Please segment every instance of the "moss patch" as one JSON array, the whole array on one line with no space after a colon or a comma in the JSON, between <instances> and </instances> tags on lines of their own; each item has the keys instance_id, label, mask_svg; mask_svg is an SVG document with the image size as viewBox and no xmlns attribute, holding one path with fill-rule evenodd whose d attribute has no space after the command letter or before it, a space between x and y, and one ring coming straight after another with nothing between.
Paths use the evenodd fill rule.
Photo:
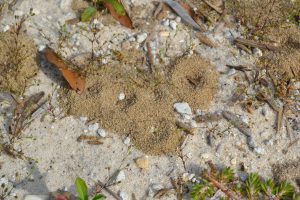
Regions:
<instances>
[{"instance_id":1,"label":"moss patch","mask_svg":"<svg viewBox=\"0 0 300 200\"><path fill-rule=\"evenodd\" d=\"M0 91L12 92L18 95L23 94L28 82L35 76L38 69L36 58L37 52L33 41L26 36L22 34L18 35L18 36L12 33L0 33Z\"/></svg>"}]
</instances>

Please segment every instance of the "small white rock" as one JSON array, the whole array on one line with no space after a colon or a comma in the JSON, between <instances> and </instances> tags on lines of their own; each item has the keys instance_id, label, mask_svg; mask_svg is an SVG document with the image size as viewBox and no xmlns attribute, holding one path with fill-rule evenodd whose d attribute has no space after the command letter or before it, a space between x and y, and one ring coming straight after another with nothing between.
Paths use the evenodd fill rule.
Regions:
<instances>
[{"instance_id":1,"label":"small white rock","mask_svg":"<svg viewBox=\"0 0 300 200\"><path fill-rule=\"evenodd\" d=\"M100 129L97 130L97 134L102 137L104 138L108 135L107 134L105 130L100 128Z\"/></svg>"},{"instance_id":2,"label":"small white rock","mask_svg":"<svg viewBox=\"0 0 300 200\"><path fill-rule=\"evenodd\" d=\"M244 123L249 124L249 117L245 115L242 115L240 118Z\"/></svg>"},{"instance_id":3,"label":"small white rock","mask_svg":"<svg viewBox=\"0 0 300 200\"><path fill-rule=\"evenodd\" d=\"M170 27L174 30L178 29L177 28L177 22L173 20L171 20L170 23Z\"/></svg>"},{"instance_id":4,"label":"small white rock","mask_svg":"<svg viewBox=\"0 0 300 200\"><path fill-rule=\"evenodd\" d=\"M3 31L4 32L8 31L10 28L10 27L11 26L8 25L4 26Z\"/></svg>"},{"instance_id":5,"label":"small white rock","mask_svg":"<svg viewBox=\"0 0 300 200\"><path fill-rule=\"evenodd\" d=\"M46 47L45 45L39 45L38 48L39 53L40 52L44 50Z\"/></svg>"},{"instance_id":6,"label":"small white rock","mask_svg":"<svg viewBox=\"0 0 300 200\"><path fill-rule=\"evenodd\" d=\"M122 142L126 145L129 146L131 141L130 138L131 137L126 137L124 141Z\"/></svg>"},{"instance_id":7,"label":"small white rock","mask_svg":"<svg viewBox=\"0 0 300 200\"><path fill-rule=\"evenodd\" d=\"M189 173L186 172L182 174L182 179L184 182L188 182L189 180Z\"/></svg>"},{"instance_id":8,"label":"small white rock","mask_svg":"<svg viewBox=\"0 0 300 200\"><path fill-rule=\"evenodd\" d=\"M118 99L119 100L121 101L125 99L125 94L123 92L119 94Z\"/></svg>"},{"instance_id":9,"label":"small white rock","mask_svg":"<svg viewBox=\"0 0 300 200\"><path fill-rule=\"evenodd\" d=\"M193 183L195 183L197 179L195 177L190 181Z\"/></svg>"},{"instance_id":10,"label":"small white rock","mask_svg":"<svg viewBox=\"0 0 300 200\"><path fill-rule=\"evenodd\" d=\"M188 103L184 102L179 102L181 103L176 103L174 104L174 108L178 113L183 114L192 115L192 111Z\"/></svg>"},{"instance_id":11,"label":"small white rock","mask_svg":"<svg viewBox=\"0 0 300 200\"><path fill-rule=\"evenodd\" d=\"M170 20L168 19L167 19L163 21L162 24L163 26L167 26L167 28L170 24Z\"/></svg>"},{"instance_id":12,"label":"small white rock","mask_svg":"<svg viewBox=\"0 0 300 200\"><path fill-rule=\"evenodd\" d=\"M231 159L230 163L233 165L236 165L237 164L237 160L238 159L235 158Z\"/></svg>"},{"instance_id":13,"label":"small white rock","mask_svg":"<svg viewBox=\"0 0 300 200\"><path fill-rule=\"evenodd\" d=\"M120 191L119 195L122 200L129 200L129 196L126 192L122 191Z\"/></svg>"},{"instance_id":14,"label":"small white rock","mask_svg":"<svg viewBox=\"0 0 300 200\"><path fill-rule=\"evenodd\" d=\"M178 24L179 23L181 22L181 17L177 16L175 20Z\"/></svg>"},{"instance_id":15,"label":"small white rock","mask_svg":"<svg viewBox=\"0 0 300 200\"><path fill-rule=\"evenodd\" d=\"M266 154L265 153L265 149L260 147L256 147L255 149L254 147L254 152L255 152L260 155Z\"/></svg>"},{"instance_id":16,"label":"small white rock","mask_svg":"<svg viewBox=\"0 0 300 200\"><path fill-rule=\"evenodd\" d=\"M209 153L205 153L201 155L202 159L205 161L209 160L211 157L211 155Z\"/></svg>"},{"instance_id":17,"label":"small white rock","mask_svg":"<svg viewBox=\"0 0 300 200\"><path fill-rule=\"evenodd\" d=\"M258 57L262 57L263 56L263 52L258 48L254 48L253 50L253 54Z\"/></svg>"},{"instance_id":18,"label":"small white rock","mask_svg":"<svg viewBox=\"0 0 300 200\"><path fill-rule=\"evenodd\" d=\"M125 173L122 169L117 176L116 179L116 181L117 183L122 181L126 179Z\"/></svg>"},{"instance_id":19,"label":"small white rock","mask_svg":"<svg viewBox=\"0 0 300 200\"><path fill-rule=\"evenodd\" d=\"M189 174L188 176L188 180L192 181L191 180L195 177L195 174Z\"/></svg>"},{"instance_id":20,"label":"small white rock","mask_svg":"<svg viewBox=\"0 0 300 200\"><path fill-rule=\"evenodd\" d=\"M99 124L97 123L93 124L92 124L88 126L88 130L92 132L95 131L97 131L99 128Z\"/></svg>"},{"instance_id":21,"label":"small white rock","mask_svg":"<svg viewBox=\"0 0 300 200\"><path fill-rule=\"evenodd\" d=\"M234 69L230 69L227 74L228 76L232 76L232 75L236 74L236 70Z\"/></svg>"},{"instance_id":22,"label":"small white rock","mask_svg":"<svg viewBox=\"0 0 300 200\"><path fill-rule=\"evenodd\" d=\"M148 35L147 33L141 33L137 35L136 38L137 42L140 43L141 43L146 40L146 39Z\"/></svg>"}]
</instances>

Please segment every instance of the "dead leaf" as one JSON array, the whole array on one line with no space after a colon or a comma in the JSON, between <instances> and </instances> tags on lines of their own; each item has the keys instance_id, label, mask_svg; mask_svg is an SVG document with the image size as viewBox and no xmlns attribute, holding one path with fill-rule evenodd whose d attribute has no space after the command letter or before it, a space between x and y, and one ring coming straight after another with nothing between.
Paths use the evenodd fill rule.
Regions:
<instances>
[{"instance_id":1,"label":"dead leaf","mask_svg":"<svg viewBox=\"0 0 300 200\"><path fill-rule=\"evenodd\" d=\"M52 49L48 47L48 48L45 49L44 54L49 63L50 63L54 65L59 69L66 80L69 83L70 87L78 93L81 94L85 89L85 80L77 73L67 68L69 67L65 64L65 63Z\"/></svg>"},{"instance_id":2,"label":"dead leaf","mask_svg":"<svg viewBox=\"0 0 300 200\"><path fill-rule=\"evenodd\" d=\"M104 3L104 5L110 12L110 13L114 19L115 18L118 21L124 26L128 28L132 29L134 28L131 20L127 13L124 14L126 15L119 14L115 9L112 4L108 3Z\"/></svg>"}]
</instances>

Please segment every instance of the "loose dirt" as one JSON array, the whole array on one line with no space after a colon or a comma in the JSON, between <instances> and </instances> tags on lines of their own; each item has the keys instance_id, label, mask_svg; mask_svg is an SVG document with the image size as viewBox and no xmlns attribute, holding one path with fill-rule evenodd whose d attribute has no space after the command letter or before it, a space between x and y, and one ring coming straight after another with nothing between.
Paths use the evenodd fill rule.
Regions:
<instances>
[{"instance_id":1,"label":"loose dirt","mask_svg":"<svg viewBox=\"0 0 300 200\"><path fill-rule=\"evenodd\" d=\"M151 75L137 69L139 68L117 65L107 65L98 70L88 74L86 78L87 82L87 90L84 94L79 95L72 91L66 91L61 102L63 109L70 114L78 116L87 116L91 119L97 119L103 128L123 135L130 136L135 146L139 149L148 154L154 155L175 153L182 139L181 131L176 126L176 117L172 107L175 102L187 102L194 108L205 109L209 107L212 100L217 91L218 85L218 77L216 72L210 63L197 56L180 60L175 65L170 67L170 72L165 75L158 73ZM119 99L120 94L125 93L125 99Z\"/></svg>"},{"instance_id":2,"label":"loose dirt","mask_svg":"<svg viewBox=\"0 0 300 200\"><path fill-rule=\"evenodd\" d=\"M0 91L12 92L13 93L19 95L23 94L26 87L32 78L34 76L35 76L38 69L36 58L37 52L33 41L23 34L15 35L17 34L6 32L8 33L0 33Z\"/></svg>"}]
</instances>

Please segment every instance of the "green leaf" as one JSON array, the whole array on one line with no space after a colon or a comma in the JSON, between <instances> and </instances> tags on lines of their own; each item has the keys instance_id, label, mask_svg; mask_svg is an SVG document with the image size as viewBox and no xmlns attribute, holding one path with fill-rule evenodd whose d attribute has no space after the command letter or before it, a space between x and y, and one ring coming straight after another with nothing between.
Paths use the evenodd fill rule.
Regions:
<instances>
[{"instance_id":1,"label":"green leaf","mask_svg":"<svg viewBox=\"0 0 300 200\"><path fill-rule=\"evenodd\" d=\"M126 11L123 5L117 0L104 0L104 2L111 4L115 10L119 15L124 15L122 16L126 15Z\"/></svg>"},{"instance_id":2,"label":"green leaf","mask_svg":"<svg viewBox=\"0 0 300 200\"><path fill-rule=\"evenodd\" d=\"M98 194L94 196L92 200L103 200L107 198L105 196L101 194Z\"/></svg>"},{"instance_id":3,"label":"green leaf","mask_svg":"<svg viewBox=\"0 0 300 200\"><path fill-rule=\"evenodd\" d=\"M79 198L79 200L88 200L88 188L84 180L80 178L77 178L75 182L76 188Z\"/></svg>"},{"instance_id":4,"label":"green leaf","mask_svg":"<svg viewBox=\"0 0 300 200\"><path fill-rule=\"evenodd\" d=\"M97 11L98 10L94 7L87 7L83 12L81 16L81 21L83 22L87 22L91 20L95 15Z\"/></svg>"}]
</instances>

